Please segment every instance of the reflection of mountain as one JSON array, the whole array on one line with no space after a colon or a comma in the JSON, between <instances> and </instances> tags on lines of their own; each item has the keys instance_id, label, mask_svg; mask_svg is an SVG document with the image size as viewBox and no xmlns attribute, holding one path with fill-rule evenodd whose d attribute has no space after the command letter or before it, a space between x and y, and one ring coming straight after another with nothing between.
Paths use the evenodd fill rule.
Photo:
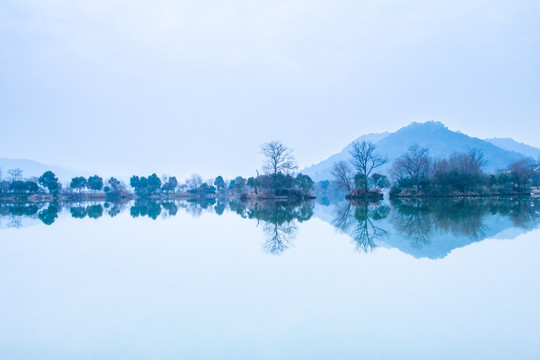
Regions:
<instances>
[{"instance_id":1,"label":"reflection of mountain","mask_svg":"<svg viewBox=\"0 0 540 360\"><path fill-rule=\"evenodd\" d=\"M113 217L125 210L134 218L146 217L152 219L172 217L181 209L191 216L196 217L204 213L214 213L218 216L229 210L245 219L254 219L265 235L264 250L271 254L281 254L291 246L297 232L297 224L311 219L313 214L350 236L355 251L368 252L377 247L394 248L418 258L424 257L434 259L443 258L453 250L487 238L512 239L525 232L536 228L540 223L540 201L531 199L442 199L426 201L412 200L402 200L389 203L342 202L316 204L315 212L312 203L296 203L273 201L249 202L208 199L200 201L159 201L144 199L123 203L106 202L98 203L0 203L0 228L17 228L39 224L51 226L60 218L87 219L91 221L105 217Z\"/></svg>"},{"instance_id":2,"label":"reflection of mountain","mask_svg":"<svg viewBox=\"0 0 540 360\"><path fill-rule=\"evenodd\" d=\"M443 258L453 250L487 238L514 238L520 234L537 227L540 221L537 211L539 204L532 203L530 199L501 200L463 199L442 199L434 201L404 201L392 203L389 217L381 217L377 209L384 209L384 205L370 204L369 208L377 227L384 231L384 236L379 236L373 239L372 247L377 246L394 248L418 258L426 257L433 259ZM334 206L316 206L316 216L332 224L349 235L356 242L358 237L357 226L365 224L365 220L357 219L350 215L345 221L343 209L349 206L347 202L343 202ZM351 208L349 214L357 212L358 204L353 212ZM360 209L365 209L367 205L361 205Z\"/></svg>"}]
</instances>

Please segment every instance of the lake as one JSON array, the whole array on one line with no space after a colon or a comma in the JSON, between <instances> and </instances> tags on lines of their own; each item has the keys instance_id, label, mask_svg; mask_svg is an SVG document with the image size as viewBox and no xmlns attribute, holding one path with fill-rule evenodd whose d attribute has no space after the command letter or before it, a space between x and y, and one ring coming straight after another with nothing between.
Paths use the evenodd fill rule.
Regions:
<instances>
[{"instance_id":1,"label":"lake","mask_svg":"<svg viewBox=\"0 0 540 360\"><path fill-rule=\"evenodd\" d=\"M407 201L372 203L353 203L321 199L311 203L243 203L238 201L97 203L71 204L0 204L0 359L427 359L540 359L540 202L531 199Z\"/></svg>"}]
</instances>

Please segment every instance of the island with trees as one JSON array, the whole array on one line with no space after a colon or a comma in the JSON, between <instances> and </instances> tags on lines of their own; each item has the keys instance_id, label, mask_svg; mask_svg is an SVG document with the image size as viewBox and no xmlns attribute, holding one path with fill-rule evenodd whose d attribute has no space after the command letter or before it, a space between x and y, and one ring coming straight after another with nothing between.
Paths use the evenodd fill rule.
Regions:
<instances>
[{"instance_id":1,"label":"island with trees","mask_svg":"<svg viewBox=\"0 0 540 360\"><path fill-rule=\"evenodd\" d=\"M373 200L382 199L384 190L389 189L390 198L407 197L472 197L531 196L540 184L540 166L531 159L524 158L513 163L508 168L495 173L486 173L483 169L486 163L482 152L474 148L465 153L454 153L443 159L434 159L429 154L429 149L416 145L411 146L391 164L390 178L373 171L388 162L387 158L377 153L375 145L365 141L352 143L351 157L349 163L341 161L335 163L332 170L333 180L336 187L347 191L346 198L351 199L366 199Z\"/></svg>"}]
</instances>

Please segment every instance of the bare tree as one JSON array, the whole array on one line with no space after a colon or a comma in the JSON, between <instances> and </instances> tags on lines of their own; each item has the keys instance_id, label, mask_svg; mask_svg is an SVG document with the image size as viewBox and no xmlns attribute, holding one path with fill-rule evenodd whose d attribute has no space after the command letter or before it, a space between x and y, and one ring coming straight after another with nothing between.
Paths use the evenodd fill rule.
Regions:
<instances>
[{"instance_id":1,"label":"bare tree","mask_svg":"<svg viewBox=\"0 0 540 360\"><path fill-rule=\"evenodd\" d=\"M483 152L479 149L475 148L471 148L467 154L471 170L475 173L480 173L482 172L482 168L487 164L487 160L485 158Z\"/></svg>"},{"instance_id":2,"label":"bare tree","mask_svg":"<svg viewBox=\"0 0 540 360\"><path fill-rule=\"evenodd\" d=\"M364 141L354 141L352 144L352 148L349 153L352 157L351 162L355 169L365 178L364 185L364 190L368 192L368 181L367 181L373 170L385 164L388 160L384 157L376 153L376 145L370 142Z\"/></svg>"},{"instance_id":3,"label":"bare tree","mask_svg":"<svg viewBox=\"0 0 540 360\"><path fill-rule=\"evenodd\" d=\"M19 168L14 168L16 169L10 169L8 170L8 174L12 176L12 179L13 181L21 179L22 177L23 170Z\"/></svg>"},{"instance_id":4,"label":"bare tree","mask_svg":"<svg viewBox=\"0 0 540 360\"><path fill-rule=\"evenodd\" d=\"M186 180L186 183L189 189L196 189L200 188L203 182L202 177L198 174L192 174L190 178Z\"/></svg>"},{"instance_id":5,"label":"bare tree","mask_svg":"<svg viewBox=\"0 0 540 360\"><path fill-rule=\"evenodd\" d=\"M535 166L534 161L528 158L526 159L519 160L510 165L510 172L513 180L518 187L518 188L522 189L526 187L530 180L534 175L534 170Z\"/></svg>"},{"instance_id":6,"label":"bare tree","mask_svg":"<svg viewBox=\"0 0 540 360\"><path fill-rule=\"evenodd\" d=\"M297 169L296 161L291 150L281 143L277 141L272 141L261 145L261 151L264 157L263 169L266 174L275 176L279 173L283 173L287 174L292 172Z\"/></svg>"},{"instance_id":7,"label":"bare tree","mask_svg":"<svg viewBox=\"0 0 540 360\"><path fill-rule=\"evenodd\" d=\"M392 175L397 180L409 179L418 192L418 190L423 179L428 178L432 162L429 156L429 150L416 144L409 147L406 153L405 153L395 160L392 169Z\"/></svg>"},{"instance_id":8,"label":"bare tree","mask_svg":"<svg viewBox=\"0 0 540 360\"><path fill-rule=\"evenodd\" d=\"M336 180L340 187L347 189L347 191L351 191L353 187L353 176L352 171L348 164L342 160L333 165L331 173Z\"/></svg>"}]
</instances>

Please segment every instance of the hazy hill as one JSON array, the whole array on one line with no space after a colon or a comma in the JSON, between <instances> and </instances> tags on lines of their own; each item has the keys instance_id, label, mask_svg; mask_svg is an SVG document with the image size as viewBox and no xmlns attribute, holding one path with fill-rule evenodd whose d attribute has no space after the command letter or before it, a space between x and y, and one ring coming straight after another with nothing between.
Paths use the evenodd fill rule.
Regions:
<instances>
[{"instance_id":1,"label":"hazy hill","mask_svg":"<svg viewBox=\"0 0 540 360\"><path fill-rule=\"evenodd\" d=\"M523 143L520 143L510 138L494 138L485 140L503 149L512 151L517 152L522 154L533 158L536 160L540 158L540 149L533 147Z\"/></svg>"},{"instance_id":2,"label":"hazy hill","mask_svg":"<svg viewBox=\"0 0 540 360\"><path fill-rule=\"evenodd\" d=\"M21 168L23 171L23 177L36 177L40 176L45 172L49 170L53 171L61 181L67 181L76 176L85 176L94 175L87 172L54 165L49 165L26 159L20 159L0 158L0 164L2 179L9 178L8 169Z\"/></svg>"},{"instance_id":3,"label":"hazy hill","mask_svg":"<svg viewBox=\"0 0 540 360\"><path fill-rule=\"evenodd\" d=\"M357 139L362 140L368 140L376 144L379 152L389 158L389 163L377 171L383 173L388 173L393 160L405 152L409 146L416 144L429 149L431 156L437 159L446 157L455 152L465 152L473 148L481 149L487 161L485 171L494 171L507 168L509 164L525 156L517 152L504 149L488 141L471 137L462 133L449 130L446 126L439 122L427 122L425 123L413 123L393 133L375 134L367 135ZM302 172L312 177L315 181L331 179L331 167L337 161L350 159L349 151L352 144L348 144L342 151L319 163L306 168Z\"/></svg>"}]
</instances>

